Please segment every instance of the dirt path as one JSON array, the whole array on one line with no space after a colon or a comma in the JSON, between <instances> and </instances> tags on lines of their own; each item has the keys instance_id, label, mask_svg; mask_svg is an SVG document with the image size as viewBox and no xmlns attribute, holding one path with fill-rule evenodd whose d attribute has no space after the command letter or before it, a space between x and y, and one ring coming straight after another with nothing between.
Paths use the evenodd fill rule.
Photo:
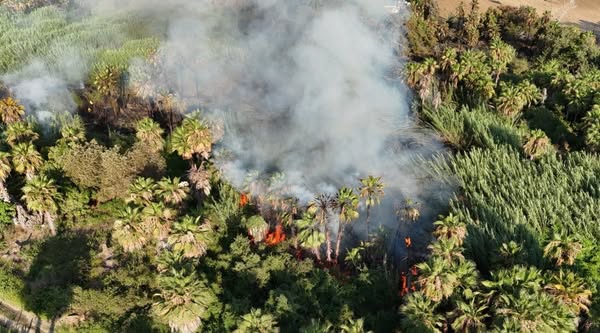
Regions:
<instances>
[{"instance_id":1,"label":"dirt path","mask_svg":"<svg viewBox=\"0 0 600 333\"><path fill-rule=\"evenodd\" d=\"M43 320L34 314L18 308L4 301L0 300L0 326L22 333L31 333L35 332L44 333L51 333L54 331L54 327L50 322Z\"/></svg>"}]
</instances>

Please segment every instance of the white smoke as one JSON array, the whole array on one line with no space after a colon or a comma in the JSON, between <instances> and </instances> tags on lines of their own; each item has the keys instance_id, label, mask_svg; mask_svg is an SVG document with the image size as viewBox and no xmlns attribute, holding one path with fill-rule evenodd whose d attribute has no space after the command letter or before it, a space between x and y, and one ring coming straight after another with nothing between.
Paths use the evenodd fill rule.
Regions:
<instances>
[{"instance_id":1,"label":"white smoke","mask_svg":"<svg viewBox=\"0 0 600 333\"><path fill-rule=\"evenodd\" d=\"M215 158L228 180L241 189L245 186L249 174L259 178L280 173L284 176L271 186L284 195L293 195L306 202L322 192L333 192L342 185L357 186L359 178L369 175L382 176L386 187L386 200L374 215L379 222L395 227L399 221L396 213L407 199L422 203L422 215L430 219L434 211L427 208L447 200L447 191L437 188L417 160L440 150L441 146L428 134L418 129L409 109L410 99L408 90L400 80L402 27L404 8L399 15L392 15L385 10L383 1L365 0L316 0L304 3L286 0L162 1L126 1L107 0L91 3L94 15L129 12L167 22L166 39L161 46L160 54L168 82L161 82L192 105L199 106L210 116L223 118L226 136L219 145ZM41 77L31 80L13 80L4 78L24 101L36 91L48 92L47 86L64 87L63 83ZM45 101L45 96L35 96L31 101Z\"/></svg>"}]
</instances>

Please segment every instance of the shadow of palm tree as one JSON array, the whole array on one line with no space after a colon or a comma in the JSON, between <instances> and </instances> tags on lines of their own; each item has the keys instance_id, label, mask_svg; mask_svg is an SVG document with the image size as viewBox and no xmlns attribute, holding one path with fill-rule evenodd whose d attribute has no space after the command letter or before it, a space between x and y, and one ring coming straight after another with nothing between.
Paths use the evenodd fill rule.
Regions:
<instances>
[{"instance_id":1,"label":"shadow of palm tree","mask_svg":"<svg viewBox=\"0 0 600 333\"><path fill-rule=\"evenodd\" d=\"M71 303L73 296L73 288L78 285L86 285L90 265L90 252L91 248L88 235L81 233L66 233L44 240L37 248L37 254L25 278L26 283L25 287L21 292L21 296L25 304L26 309L51 320L51 330L55 325L55 320L61 316Z\"/></svg>"}]
</instances>

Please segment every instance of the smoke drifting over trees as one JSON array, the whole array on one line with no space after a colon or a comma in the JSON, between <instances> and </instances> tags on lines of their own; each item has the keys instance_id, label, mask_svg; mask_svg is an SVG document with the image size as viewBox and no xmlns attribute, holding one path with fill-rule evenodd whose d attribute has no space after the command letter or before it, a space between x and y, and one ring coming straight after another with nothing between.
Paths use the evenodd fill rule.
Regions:
<instances>
[{"instance_id":1,"label":"smoke drifting over trees","mask_svg":"<svg viewBox=\"0 0 600 333\"><path fill-rule=\"evenodd\" d=\"M392 214L408 199L415 201L431 196L430 185L414 159L440 149L428 135L417 131L409 111L409 92L399 80L402 17L390 15L379 2L366 0L344 1L315 1L308 3L271 0L267 1L101 1L87 4L92 16L113 17L151 17L156 24L145 29L166 38L157 51L160 69L155 71L151 65L137 61L130 65L132 81L139 72L150 73L150 90L174 92L190 109L200 107L206 116L223 119L226 134L215 153L217 163L231 182L242 190L251 177L265 179L276 173L283 174L275 181L264 182L254 190L275 191L280 195L293 195L305 203L320 192L332 192L343 184L357 184L358 178L371 174L382 176L391 197L380 210ZM46 92L77 83L84 75L73 75L73 67L88 71L85 57L77 60L78 66L52 66L59 75L52 77L38 65L39 79L21 73L11 74L6 82L13 86L18 97L21 90L38 90L39 99L25 102L34 107L40 105ZM70 48L62 58L92 52ZM382 220L397 221L393 215ZM117 40L119 32L112 32ZM57 64L68 63L58 59Z\"/></svg>"}]
</instances>

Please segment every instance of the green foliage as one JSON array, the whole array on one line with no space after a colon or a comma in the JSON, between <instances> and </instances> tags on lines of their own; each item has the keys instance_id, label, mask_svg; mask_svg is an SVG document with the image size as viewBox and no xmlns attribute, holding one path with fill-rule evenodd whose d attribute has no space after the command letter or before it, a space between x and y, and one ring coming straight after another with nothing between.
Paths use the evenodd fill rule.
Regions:
<instances>
[{"instance_id":1,"label":"green foliage","mask_svg":"<svg viewBox=\"0 0 600 333\"><path fill-rule=\"evenodd\" d=\"M12 220L15 215L15 207L13 204L2 201L0 201L0 231L1 231L3 224L4 226L12 224Z\"/></svg>"},{"instance_id":2,"label":"green foliage","mask_svg":"<svg viewBox=\"0 0 600 333\"><path fill-rule=\"evenodd\" d=\"M473 253L490 253L502 243L513 240L524 244L528 251L529 263L540 263L542 240L554 230L563 230L569 233L576 233L582 237L594 239L600 236L600 229L596 222L596 212L600 210L599 182L600 168L600 161L597 156L575 153L562 160L553 155L542 159L537 163L525 161L512 149L507 148L492 150L484 150L476 149L469 153L458 155L441 164L441 169L455 175L464 192L465 200L455 200L453 204L455 210L469 222L470 235L465 246ZM475 257L481 267L489 267L489 256L479 256Z\"/></svg>"}]
</instances>

